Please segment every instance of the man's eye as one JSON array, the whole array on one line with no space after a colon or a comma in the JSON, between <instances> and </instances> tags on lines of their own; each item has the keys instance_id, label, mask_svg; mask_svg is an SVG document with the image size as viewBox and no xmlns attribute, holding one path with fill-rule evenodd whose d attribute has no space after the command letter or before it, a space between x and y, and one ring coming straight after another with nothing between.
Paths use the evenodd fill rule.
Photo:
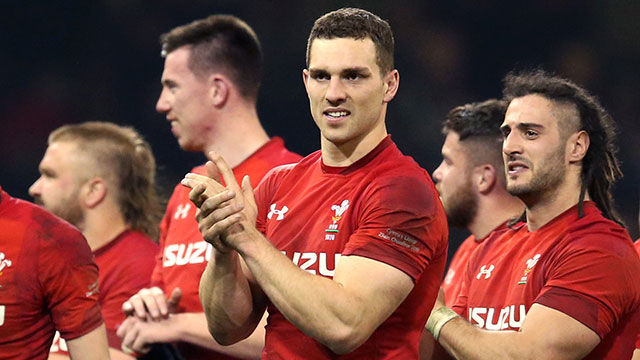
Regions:
<instances>
[{"instance_id":1,"label":"man's eye","mask_svg":"<svg viewBox=\"0 0 640 360\"><path fill-rule=\"evenodd\" d=\"M524 132L527 137L533 138L531 137L536 137L538 135L537 132L536 132L532 130L528 130Z\"/></svg>"}]
</instances>

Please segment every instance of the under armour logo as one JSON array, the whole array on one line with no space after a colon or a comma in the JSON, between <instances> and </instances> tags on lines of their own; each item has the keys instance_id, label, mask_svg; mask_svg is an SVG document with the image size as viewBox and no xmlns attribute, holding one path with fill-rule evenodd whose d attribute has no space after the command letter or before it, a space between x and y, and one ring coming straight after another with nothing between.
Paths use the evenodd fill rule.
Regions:
<instances>
[{"instance_id":1,"label":"under armour logo","mask_svg":"<svg viewBox=\"0 0 640 360\"><path fill-rule=\"evenodd\" d=\"M271 204L269 213L268 213L267 217L268 219L272 219L273 215L277 215L276 220L281 220L284 218L284 214L289 210L287 206L283 206L281 210L276 208L276 204L274 203L275 204Z\"/></svg>"},{"instance_id":2,"label":"under armour logo","mask_svg":"<svg viewBox=\"0 0 640 360\"><path fill-rule=\"evenodd\" d=\"M491 275L491 273L494 269L495 268L493 264L491 264L487 270L486 265L483 265L480 270L480 271L475 278L480 279L482 275L484 275L484 279L488 279Z\"/></svg>"},{"instance_id":3,"label":"under armour logo","mask_svg":"<svg viewBox=\"0 0 640 360\"><path fill-rule=\"evenodd\" d=\"M174 219L179 219L179 218L183 219L187 217L189 211L191 206L191 204L187 203L185 204L180 204L177 209L174 215Z\"/></svg>"},{"instance_id":4,"label":"under armour logo","mask_svg":"<svg viewBox=\"0 0 640 360\"><path fill-rule=\"evenodd\" d=\"M0 273L5 267L9 267L12 265L12 261L7 259L5 259L5 254L2 252L0 252Z\"/></svg>"}]
</instances>

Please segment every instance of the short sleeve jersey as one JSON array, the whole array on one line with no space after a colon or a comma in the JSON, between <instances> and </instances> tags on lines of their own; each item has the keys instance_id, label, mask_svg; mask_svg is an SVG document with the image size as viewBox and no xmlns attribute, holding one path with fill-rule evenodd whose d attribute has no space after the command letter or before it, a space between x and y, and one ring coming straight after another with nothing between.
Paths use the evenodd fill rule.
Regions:
<instances>
[{"instance_id":1,"label":"short sleeve jersey","mask_svg":"<svg viewBox=\"0 0 640 360\"><path fill-rule=\"evenodd\" d=\"M473 252L490 234L489 234L481 239L478 239L472 234L464 240L458 248L451 261L442 284L441 285L445 295L445 302L446 306L451 307L454 303L460 291L462 284L463 275L469 260ZM506 222L495 229L492 231L504 231L506 228Z\"/></svg>"},{"instance_id":2,"label":"short sleeve jersey","mask_svg":"<svg viewBox=\"0 0 640 360\"><path fill-rule=\"evenodd\" d=\"M413 290L395 312L379 326L365 343L353 352L340 358L349 359L376 359L417 358L420 336L437 294L445 266L448 234L445 214L429 175L410 158L403 155L388 136L374 150L347 168L336 168L323 165L320 152L313 153L295 165L279 167L267 175L256 191L258 210L257 228L281 251L303 270L315 275L332 278L340 257L349 255L365 257L388 264L406 273L415 283ZM269 304L265 346L262 356L269 359L309 359L338 358L325 346L304 334L286 319L273 304Z\"/></svg>"},{"instance_id":3,"label":"short sleeve jersey","mask_svg":"<svg viewBox=\"0 0 640 360\"><path fill-rule=\"evenodd\" d=\"M458 314L469 319L472 324L488 330L516 330L520 328L532 304L537 303L557 310L575 319L595 332L602 340L585 359L622 359L631 357L638 331L638 320L640 301L640 282L636 280L640 269L640 260L635 252L629 235L621 226L603 217L593 202L584 202L584 217L578 218L577 206L566 211L535 231L530 232L525 224L500 234L495 234L483 242L473 255L466 271L462 289L453 308Z\"/></svg>"},{"instance_id":4,"label":"short sleeve jersey","mask_svg":"<svg viewBox=\"0 0 640 360\"><path fill-rule=\"evenodd\" d=\"M99 271L99 283L100 291L98 300L106 328L109 346L119 350L121 345L121 340L115 333L125 318L122 309L122 304L141 289L149 286L151 276L155 263L155 258L159 250L158 245L142 232L131 230L125 230L110 242L93 252ZM51 347L51 352L67 353L66 342L57 333L54 342Z\"/></svg>"},{"instance_id":5,"label":"short sleeve jersey","mask_svg":"<svg viewBox=\"0 0 640 360\"><path fill-rule=\"evenodd\" d=\"M190 188L178 184L174 189L161 224L160 252L157 257L152 277L151 285L160 287L169 295L175 287L180 287L182 291L182 297L177 312L204 312L199 297L199 282L211 254L212 246L204 240L199 230L195 215L195 207L189 199ZM266 173L274 167L280 165L294 163L300 160L301 156L286 149L283 140L278 137L274 137L243 162L233 169L234 174L239 185L245 175L249 175L252 185L256 186ZM190 359L208 359L215 355L217 359L231 358L195 345L187 344L178 344L180 351ZM191 173L205 175L206 171L204 165L192 168Z\"/></svg>"},{"instance_id":6,"label":"short sleeve jersey","mask_svg":"<svg viewBox=\"0 0 640 360\"><path fill-rule=\"evenodd\" d=\"M0 189L0 359L46 359L56 330L70 340L91 332L103 323L98 302L98 270L89 247L81 233L68 223L52 215L36 205L12 197Z\"/></svg>"}]
</instances>

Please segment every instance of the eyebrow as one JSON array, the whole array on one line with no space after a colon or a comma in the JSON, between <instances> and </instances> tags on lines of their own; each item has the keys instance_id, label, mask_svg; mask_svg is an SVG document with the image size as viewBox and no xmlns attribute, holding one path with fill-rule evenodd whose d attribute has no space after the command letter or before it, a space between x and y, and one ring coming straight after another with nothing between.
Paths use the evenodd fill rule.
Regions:
<instances>
[{"instance_id":1,"label":"eyebrow","mask_svg":"<svg viewBox=\"0 0 640 360\"><path fill-rule=\"evenodd\" d=\"M515 128L522 129L527 129L529 128L540 129L544 128L544 126L540 124L534 123L518 123ZM506 130L511 128L509 125L505 124L500 127L500 130L503 134Z\"/></svg>"},{"instance_id":2,"label":"eyebrow","mask_svg":"<svg viewBox=\"0 0 640 360\"><path fill-rule=\"evenodd\" d=\"M367 75L371 72L369 68L367 67L348 67L350 68L341 69L340 74L342 76L355 73ZM329 74L329 72L328 71L324 69L310 68L308 72L312 75L320 75Z\"/></svg>"}]
</instances>

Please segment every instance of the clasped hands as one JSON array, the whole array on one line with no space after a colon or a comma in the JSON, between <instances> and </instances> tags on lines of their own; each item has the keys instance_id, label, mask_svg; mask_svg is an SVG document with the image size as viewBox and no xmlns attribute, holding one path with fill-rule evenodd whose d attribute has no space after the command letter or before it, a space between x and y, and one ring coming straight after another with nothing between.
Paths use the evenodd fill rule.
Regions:
<instances>
[{"instance_id":1,"label":"clasped hands","mask_svg":"<svg viewBox=\"0 0 640 360\"><path fill-rule=\"evenodd\" d=\"M242 181L242 186L238 185L232 170L221 156L213 151L209 153L209 160L205 165L207 176L190 173L186 174L181 184L192 189L188 196L197 208L196 215L200 231L204 239L220 252L227 253L231 250L237 250L244 237L242 236L247 229L254 228L257 214L257 208L249 177L245 175ZM226 187L219 182L221 175Z\"/></svg>"}]
</instances>

